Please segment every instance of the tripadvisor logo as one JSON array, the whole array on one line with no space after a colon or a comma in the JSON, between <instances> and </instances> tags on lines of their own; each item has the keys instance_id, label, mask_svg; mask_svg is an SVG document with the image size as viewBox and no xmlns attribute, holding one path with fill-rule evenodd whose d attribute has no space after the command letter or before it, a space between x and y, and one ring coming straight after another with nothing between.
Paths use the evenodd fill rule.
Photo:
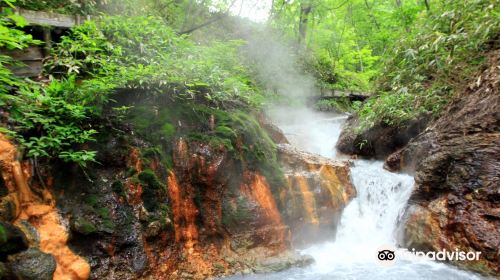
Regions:
<instances>
[{"instance_id":1,"label":"tripadvisor logo","mask_svg":"<svg viewBox=\"0 0 500 280\"><path fill-rule=\"evenodd\" d=\"M450 261L476 261L480 259L481 251L468 251L470 252L461 251L458 249L452 250L448 250L444 249L439 251L418 251L412 247L411 251L403 249L397 249L391 246L382 246L377 249L376 256L376 261L380 264L384 266L390 266L394 264L396 260L411 260L418 261L416 260Z\"/></svg>"},{"instance_id":2,"label":"tripadvisor logo","mask_svg":"<svg viewBox=\"0 0 500 280\"><path fill-rule=\"evenodd\" d=\"M380 247L379 247L376 252L376 259L379 264L383 266L390 266L394 264L396 260L396 249L391 246L385 245Z\"/></svg>"}]
</instances>

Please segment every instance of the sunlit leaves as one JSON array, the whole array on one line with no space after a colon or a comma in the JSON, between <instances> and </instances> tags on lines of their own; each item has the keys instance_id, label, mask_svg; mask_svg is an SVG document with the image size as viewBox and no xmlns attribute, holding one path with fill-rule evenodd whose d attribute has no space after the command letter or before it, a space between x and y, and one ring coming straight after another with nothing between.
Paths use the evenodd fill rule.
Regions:
<instances>
[{"instance_id":1,"label":"sunlit leaves","mask_svg":"<svg viewBox=\"0 0 500 280\"><path fill-rule=\"evenodd\" d=\"M415 117L421 113L429 113L438 114L451 98L454 89L462 87L469 80L474 77L474 73L483 61L486 53L492 45L492 41L497 39L500 28L498 24L498 1L494 0L446 1L434 4L432 13L420 19L413 28L414 34L402 39L389 54L385 62L385 67L380 75L378 90L386 92L366 103L358 112L365 127L377 121L382 121L389 124L399 124L404 121Z\"/></svg>"},{"instance_id":2,"label":"sunlit leaves","mask_svg":"<svg viewBox=\"0 0 500 280\"><path fill-rule=\"evenodd\" d=\"M74 29L70 35L64 37L53 53L53 60L47 64L49 73L68 75L75 73L84 79L80 88L85 88L83 99L101 98L114 88L134 88L155 89L162 92L166 91L184 93L191 97L198 92L214 102L240 98L250 104L257 104L259 92L249 75L249 71L240 58L239 47L245 43L240 41L216 42L205 45L196 44L184 36L178 35L160 19L155 17L103 17L98 23L90 21ZM101 104L99 100L88 104Z\"/></svg>"}]
</instances>

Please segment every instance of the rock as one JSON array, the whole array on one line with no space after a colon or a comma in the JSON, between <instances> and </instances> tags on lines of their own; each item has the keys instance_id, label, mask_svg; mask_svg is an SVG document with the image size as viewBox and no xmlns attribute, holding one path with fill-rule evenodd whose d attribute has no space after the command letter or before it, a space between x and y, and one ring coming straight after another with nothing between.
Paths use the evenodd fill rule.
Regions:
<instances>
[{"instance_id":1,"label":"rock","mask_svg":"<svg viewBox=\"0 0 500 280\"><path fill-rule=\"evenodd\" d=\"M416 188L411 196L404 229L404 245L420 249L437 251L458 248L463 251L481 251L480 261L467 261L455 263L456 265L485 274L500 276L500 237L498 233L500 228L500 167L498 161L500 157L500 74L497 68L500 62L500 51L496 51L490 58L490 66L474 81L483 81L459 93L438 119L431 123L428 129L412 140L406 147L392 155L386 160L386 165L392 169L415 173Z\"/></svg>"},{"instance_id":2,"label":"rock","mask_svg":"<svg viewBox=\"0 0 500 280\"><path fill-rule=\"evenodd\" d=\"M6 196L9 192L2 176L0 176L0 197L2 197Z\"/></svg>"},{"instance_id":3,"label":"rock","mask_svg":"<svg viewBox=\"0 0 500 280\"><path fill-rule=\"evenodd\" d=\"M0 279L7 279L7 275L9 274L7 266L2 262L0 262Z\"/></svg>"},{"instance_id":4,"label":"rock","mask_svg":"<svg viewBox=\"0 0 500 280\"><path fill-rule=\"evenodd\" d=\"M40 238L40 236L36 228L30 223L26 220L21 220L17 222L16 223L16 227L23 232L24 236L25 236L30 247L35 246L35 247L39 246Z\"/></svg>"},{"instance_id":5,"label":"rock","mask_svg":"<svg viewBox=\"0 0 500 280\"><path fill-rule=\"evenodd\" d=\"M311 242L316 242L322 238L326 238L334 233L343 209L357 193L350 179L350 167L348 161L334 161L330 159L298 150L289 145L279 144L279 159L283 167L288 186L281 191L282 204L286 206L284 213L286 223L292 228L292 240L295 245L304 245Z\"/></svg>"},{"instance_id":6,"label":"rock","mask_svg":"<svg viewBox=\"0 0 500 280\"><path fill-rule=\"evenodd\" d=\"M283 271L292 267L304 267L314 263L314 259L310 256L306 255L300 255L296 253L286 253L284 254L267 258L258 261L257 265L252 269L256 273L267 273Z\"/></svg>"},{"instance_id":7,"label":"rock","mask_svg":"<svg viewBox=\"0 0 500 280\"><path fill-rule=\"evenodd\" d=\"M28 242L23 232L12 224L0 221L0 257L3 258L9 254L13 254L19 252L28 248Z\"/></svg>"},{"instance_id":8,"label":"rock","mask_svg":"<svg viewBox=\"0 0 500 280\"><path fill-rule=\"evenodd\" d=\"M89 220L88 220L83 217L78 217L76 218L71 220L71 222L70 226L72 231L77 232L84 235L88 235L96 232L97 230L96 226Z\"/></svg>"},{"instance_id":9,"label":"rock","mask_svg":"<svg viewBox=\"0 0 500 280\"><path fill-rule=\"evenodd\" d=\"M384 123L376 123L373 127L359 131L356 130L360 122L355 115L349 117L341 133L338 141L336 147L339 152L349 155L358 155L367 158L384 159L392 153L403 147L414 137L424 130L430 120L430 116L426 115L422 115L415 119L404 122L398 126L394 125L388 125Z\"/></svg>"},{"instance_id":10,"label":"rock","mask_svg":"<svg viewBox=\"0 0 500 280\"><path fill-rule=\"evenodd\" d=\"M193 279L194 277L194 275L187 272L182 272L180 275L181 279Z\"/></svg>"},{"instance_id":11,"label":"rock","mask_svg":"<svg viewBox=\"0 0 500 280\"><path fill-rule=\"evenodd\" d=\"M17 278L27 280L52 280L53 275L56 268L56 263L55 259L52 255L41 252L38 248L31 248L27 250L18 254L9 256L8 260L11 268L12 272Z\"/></svg>"},{"instance_id":12,"label":"rock","mask_svg":"<svg viewBox=\"0 0 500 280\"><path fill-rule=\"evenodd\" d=\"M272 123L262 114L261 114L257 116L257 119L262 128L267 132L269 136L275 143L280 144L289 144L288 140L281 129Z\"/></svg>"},{"instance_id":13,"label":"rock","mask_svg":"<svg viewBox=\"0 0 500 280\"><path fill-rule=\"evenodd\" d=\"M11 195L6 195L8 196L1 197L0 200L0 220L9 221L11 221L15 219L17 208L16 210L16 205L14 197Z\"/></svg>"},{"instance_id":14,"label":"rock","mask_svg":"<svg viewBox=\"0 0 500 280\"><path fill-rule=\"evenodd\" d=\"M147 227L145 232L145 236L148 237L148 238L157 236L160 233L162 226L160 221L154 221L150 223L149 223Z\"/></svg>"}]
</instances>

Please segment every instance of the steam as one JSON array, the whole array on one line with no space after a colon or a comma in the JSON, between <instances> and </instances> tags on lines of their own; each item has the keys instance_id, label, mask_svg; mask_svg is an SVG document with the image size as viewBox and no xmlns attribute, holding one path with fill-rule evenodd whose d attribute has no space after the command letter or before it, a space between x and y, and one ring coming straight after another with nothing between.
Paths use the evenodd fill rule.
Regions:
<instances>
[{"instance_id":1,"label":"steam","mask_svg":"<svg viewBox=\"0 0 500 280\"><path fill-rule=\"evenodd\" d=\"M308 97L315 95L318 91L315 86L315 80L312 76L308 75L302 70L296 53L293 49L292 44L288 43L283 39L279 38L277 34L266 28L264 28L247 36L248 45L245 49L245 53L247 57L255 66L257 78L268 90L285 98L303 102Z\"/></svg>"},{"instance_id":2,"label":"steam","mask_svg":"<svg viewBox=\"0 0 500 280\"><path fill-rule=\"evenodd\" d=\"M276 101L266 106L265 113L269 119L284 131L289 141L295 146L306 151L331 158L336 157L335 143L339 136L345 116L323 113L313 110L309 104L312 98L320 95L314 77L303 70L296 51L297 47L268 28L261 26L259 30L255 25L251 26L246 25L239 29L239 36L245 39L248 43L243 52L245 57L253 66L256 78L267 91L278 96Z\"/></svg>"}]
</instances>

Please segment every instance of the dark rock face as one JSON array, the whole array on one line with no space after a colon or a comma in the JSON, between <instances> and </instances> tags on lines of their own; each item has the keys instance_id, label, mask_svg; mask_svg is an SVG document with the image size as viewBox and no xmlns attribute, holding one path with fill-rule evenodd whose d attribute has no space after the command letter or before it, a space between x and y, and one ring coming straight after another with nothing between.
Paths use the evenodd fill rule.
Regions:
<instances>
[{"instance_id":1,"label":"dark rock face","mask_svg":"<svg viewBox=\"0 0 500 280\"><path fill-rule=\"evenodd\" d=\"M4 260L7 255L13 254L19 252L28 248L28 243L25 234L19 229L13 225L9 223L0 221L0 260Z\"/></svg>"},{"instance_id":2,"label":"dark rock face","mask_svg":"<svg viewBox=\"0 0 500 280\"><path fill-rule=\"evenodd\" d=\"M414 120L408 121L398 126L390 126L383 123L379 123L368 129L358 132L354 131L358 124L358 119L354 116L350 116L344 127L337 143L336 148L342 153L350 155L358 155L367 158L384 159L392 153L405 146L411 139L419 134L426 126L430 119L429 116L424 115Z\"/></svg>"},{"instance_id":3,"label":"dark rock face","mask_svg":"<svg viewBox=\"0 0 500 280\"><path fill-rule=\"evenodd\" d=\"M332 163L298 153L278 159L276 142L286 142L286 138L271 124L259 124L254 115L238 110L228 112L195 104L184 105L165 100L160 109L157 100L144 100L143 95L131 96L127 102L141 101L127 123L110 118L99 121L100 132L97 140L85 147L97 151L97 163L89 163L85 170L74 164L54 161L42 164L39 171L45 182L39 185L28 177L21 181L24 192L31 194L32 188L45 197L29 196L38 203L22 220L16 221L18 209L15 198L22 192L12 186L13 168L1 168L3 179L0 183L0 220L4 222L0 231L0 246L7 241L17 245L4 255L0 252L0 274L25 279L49 279L67 276L84 270L81 279L119 279L203 279L242 272L258 272L282 270L291 266L306 266L312 261L308 258L291 254L290 249L293 231L300 223L294 218L307 217L315 226L317 221L329 221L329 227L336 222L331 218L341 211L352 193L347 163ZM287 172L310 172L311 182L294 186L290 192L281 164L285 165L288 160ZM19 174L31 169L28 162L20 163L15 158L15 145L6 140L0 155L15 163ZM76 262L62 254L46 255L53 244L61 245L81 262ZM292 207L299 216L290 215L286 208L292 198L298 202ZM77 263L77 267L61 271L58 266L65 261L71 265ZM57 240L47 238L55 227L62 238ZM12 223L27 235L27 243L16 228L9 228ZM47 227L43 223L35 224L42 217L51 223ZM18 253L26 242L30 249ZM1 230L6 228L6 236L1 236ZM311 199L311 193L321 191ZM55 262L59 268L54 272Z\"/></svg>"},{"instance_id":4,"label":"dark rock face","mask_svg":"<svg viewBox=\"0 0 500 280\"><path fill-rule=\"evenodd\" d=\"M107 167L93 167L91 175L93 179L88 179L79 169L63 168L64 172L56 172L55 182L58 207L64 216L70 217L69 222L71 233L69 244L74 252L86 258L91 267L91 279L135 279L149 268L143 241L143 230L147 225L147 219L141 222L140 213L145 208L141 205L129 204L127 200L132 198L125 191L125 184L127 177L123 168L116 168L118 162ZM158 202L166 202L166 195L158 197ZM149 219L154 220L153 213L149 213ZM120 188L115 186L120 184Z\"/></svg>"},{"instance_id":5,"label":"dark rock face","mask_svg":"<svg viewBox=\"0 0 500 280\"><path fill-rule=\"evenodd\" d=\"M55 259L52 255L44 253L39 250L35 248L30 248L30 249L14 255L9 256L9 260L10 266L12 272L18 279L35 280L52 280L54 272L56 268L56 263Z\"/></svg>"},{"instance_id":6,"label":"dark rock face","mask_svg":"<svg viewBox=\"0 0 500 280\"><path fill-rule=\"evenodd\" d=\"M500 221L499 217L500 207L500 78L498 67L500 60L500 55L498 51L490 57L490 66L475 81L470 87L456 97L439 119L435 121L422 133L401 150L388 157L386 167L392 170L401 170L409 172L415 172L416 188L410 200L412 204L409 209L405 226L404 246L433 250L460 248L463 251L481 251L481 259L476 262L461 262L456 264L463 267L488 274L500 275Z\"/></svg>"},{"instance_id":7,"label":"dark rock face","mask_svg":"<svg viewBox=\"0 0 500 280\"><path fill-rule=\"evenodd\" d=\"M230 156L224 145L213 145L199 141L177 138L172 144L171 166L167 169L156 153L151 153L151 145L136 139L121 139L114 135L99 141L97 150L107 150L110 144L114 149L99 155L101 164L93 166L84 174L78 167L65 166L53 166L54 182L54 195L63 217L67 217L71 233L69 244L72 250L86 259L91 267L91 279L136 279L140 277L153 277L157 279L202 279L214 275L231 274L240 271L260 272L283 269L292 266L309 264L311 260L298 256L291 256L288 252L292 233L291 227L296 228L300 224L281 205L287 205L292 196L302 201L294 205L295 211L301 215L303 224L309 223L307 203L302 202L303 193L296 192L282 198L272 192L282 193L288 188L285 184L274 190L263 175ZM317 177L310 184L311 192L321 189L316 198L318 217L331 228L336 221L330 217L339 214L354 192L350 182L348 164L337 163L296 152L293 156L281 154L281 163L289 162L286 170L299 172L306 171Z\"/></svg>"}]
</instances>

